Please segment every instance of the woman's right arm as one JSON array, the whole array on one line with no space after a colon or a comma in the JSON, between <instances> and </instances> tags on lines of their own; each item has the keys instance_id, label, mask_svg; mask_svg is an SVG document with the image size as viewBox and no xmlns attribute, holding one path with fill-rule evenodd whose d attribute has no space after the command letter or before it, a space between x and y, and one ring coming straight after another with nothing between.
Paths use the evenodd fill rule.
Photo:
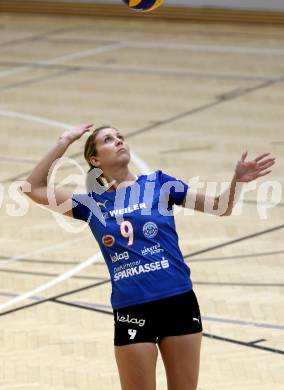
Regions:
<instances>
[{"instance_id":1,"label":"woman's right arm","mask_svg":"<svg viewBox=\"0 0 284 390\"><path fill-rule=\"evenodd\" d=\"M51 205L48 198L48 183L47 179L52 165L54 161L63 156L68 147L76 140L78 139L93 126L91 123L65 131L62 135L61 135L57 142L39 162L25 181L30 185L22 185L22 191L34 201L51 209L54 211L60 212L65 215L73 217L72 206L72 193L65 189L54 187L54 194L56 205ZM58 207L65 202L65 206L64 208L65 212Z\"/></svg>"}]
</instances>

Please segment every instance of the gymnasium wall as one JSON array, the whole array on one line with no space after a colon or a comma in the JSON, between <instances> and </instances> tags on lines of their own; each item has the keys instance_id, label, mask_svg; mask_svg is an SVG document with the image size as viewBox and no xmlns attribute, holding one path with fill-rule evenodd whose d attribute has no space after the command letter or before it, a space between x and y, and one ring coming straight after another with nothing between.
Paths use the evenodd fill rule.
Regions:
<instances>
[{"instance_id":1,"label":"gymnasium wall","mask_svg":"<svg viewBox=\"0 0 284 390\"><path fill-rule=\"evenodd\" d=\"M207 7L235 9L252 10L272 10L284 11L284 0L164 0L164 6L173 6L196 7ZM120 0L58 0L58 2L67 3L91 3L112 4L116 5L120 3ZM43 0L35 0L35 2L43 2ZM24 2L27 0L22 0L20 1Z\"/></svg>"},{"instance_id":2,"label":"gymnasium wall","mask_svg":"<svg viewBox=\"0 0 284 390\"><path fill-rule=\"evenodd\" d=\"M284 24L284 0L183 0L165 0L164 5L153 12L145 14L129 10L120 0L0 0L0 12L15 12L64 14L96 16L122 16L173 19L178 19L199 21L222 22L233 22L277 24Z\"/></svg>"},{"instance_id":3,"label":"gymnasium wall","mask_svg":"<svg viewBox=\"0 0 284 390\"><path fill-rule=\"evenodd\" d=\"M280 10L278 11L284 10L284 0L165 0L165 4L172 5L180 5L190 7L217 7L235 9L240 9L263 10Z\"/></svg>"}]
</instances>

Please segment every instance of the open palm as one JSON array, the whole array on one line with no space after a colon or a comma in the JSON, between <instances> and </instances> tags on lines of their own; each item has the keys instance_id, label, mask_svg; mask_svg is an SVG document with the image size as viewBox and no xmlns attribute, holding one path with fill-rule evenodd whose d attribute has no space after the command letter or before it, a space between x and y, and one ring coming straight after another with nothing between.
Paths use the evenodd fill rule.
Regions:
<instances>
[{"instance_id":1,"label":"open palm","mask_svg":"<svg viewBox=\"0 0 284 390\"><path fill-rule=\"evenodd\" d=\"M82 125L66 130L61 136L61 138L69 140L71 142L73 142L78 139L81 138L82 135L88 131L93 127L93 124L89 123L87 124Z\"/></svg>"},{"instance_id":2,"label":"open palm","mask_svg":"<svg viewBox=\"0 0 284 390\"><path fill-rule=\"evenodd\" d=\"M245 161L248 153L247 151L243 153L240 161L238 161L235 171L236 180L239 182L249 182L258 178L259 177L269 174L272 170L266 170L275 164L275 158L265 158L271 154L267 153L261 155L250 161Z\"/></svg>"}]
</instances>

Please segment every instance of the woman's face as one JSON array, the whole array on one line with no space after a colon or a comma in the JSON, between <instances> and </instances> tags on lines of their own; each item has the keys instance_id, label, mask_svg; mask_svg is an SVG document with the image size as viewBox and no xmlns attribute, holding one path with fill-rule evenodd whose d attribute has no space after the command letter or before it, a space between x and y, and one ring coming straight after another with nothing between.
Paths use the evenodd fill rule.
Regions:
<instances>
[{"instance_id":1,"label":"woman's face","mask_svg":"<svg viewBox=\"0 0 284 390\"><path fill-rule=\"evenodd\" d=\"M127 165L130 160L130 153L128 145L125 143L124 138L116 129L111 128L107 128L100 131L97 135L95 139L96 155L90 158L90 162L95 166L101 169L108 168L114 166Z\"/></svg>"}]
</instances>

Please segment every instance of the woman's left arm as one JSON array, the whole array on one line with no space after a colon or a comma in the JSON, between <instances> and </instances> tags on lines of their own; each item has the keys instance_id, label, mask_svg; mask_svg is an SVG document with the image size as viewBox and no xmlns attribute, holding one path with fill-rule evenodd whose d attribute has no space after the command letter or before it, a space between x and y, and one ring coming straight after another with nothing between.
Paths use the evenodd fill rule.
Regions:
<instances>
[{"instance_id":1,"label":"woman's left arm","mask_svg":"<svg viewBox=\"0 0 284 390\"><path fill-rule=\"evenodd\" d=\"M246 183L254 180L262 176L269 174L272 171L268 169L275 164L275 158L267 158L271 153L267 153L263 154L250 161L245 161L247 156L247 151L242 154L242 156L236 166L233 178L228 189L219 195L214 197L205 195L201 193L189 190L183 203L183 207L193 208L195 210L205 212L210 209L205 205L212 205L211 210L213 209L212 214L222 216L227 216L231 214L234 206L238 202L242 187L242 183ZM218 213L218 210L222 210L222 213Z\"/></svg>"}]
</instances>

